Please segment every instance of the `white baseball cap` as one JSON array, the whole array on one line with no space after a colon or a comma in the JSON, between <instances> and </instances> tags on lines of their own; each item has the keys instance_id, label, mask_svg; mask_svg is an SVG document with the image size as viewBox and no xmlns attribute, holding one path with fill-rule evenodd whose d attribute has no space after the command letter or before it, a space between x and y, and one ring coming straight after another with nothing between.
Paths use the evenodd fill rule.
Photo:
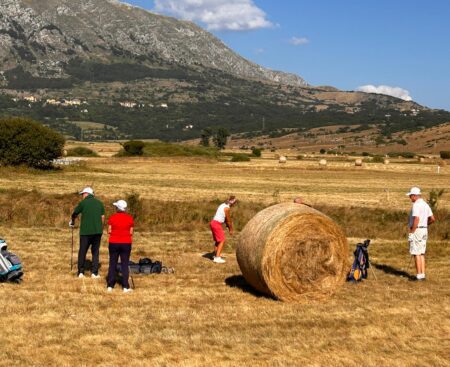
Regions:
<instances>
[{"instance_id":1,"label":"white baseball cap","mask_svg":"<svg viewBox=\"0 0 450 367\"><path fill-rule=\"evenodd\" d=\"M125 211L127 207L127 202L124 200L118 200L118 201L113 203L113 205L119 209L121 211Z\"/></svg>"},{"instance_id":2,"label":"white baseball cap","mask_svg":"<svg viewBox=\"0 0 450 367\"><path fill-rule=\"evenodd\" d=\"M86 187L80 192L78 193L81 195L85 193L92 195L94 195L94 190L90 187Z\"/></svg>"},{"instance_id":3,"label":"white baseball cap","mask_svg":"<svg viewBox=\"0 0 450 367\"><path fill-rule=\"evenodd\" d=\"M420 188L416 187L412 187L414 188L411 188L410 192L406 194L407 196L416 195L421 195L421 191Z\"/></svg>"}]
</instances>

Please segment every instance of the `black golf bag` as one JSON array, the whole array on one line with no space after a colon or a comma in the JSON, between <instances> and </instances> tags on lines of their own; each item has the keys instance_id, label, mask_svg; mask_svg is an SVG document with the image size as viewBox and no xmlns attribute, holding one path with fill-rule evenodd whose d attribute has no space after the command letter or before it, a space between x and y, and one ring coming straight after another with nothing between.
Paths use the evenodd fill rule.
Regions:
<instances>
[{"instance_id":1,"label":"black golf bag","mask_svg":"<svg viewBox=\"0 0 450 367\"><path fill-rule=\"evenodd\" d=\"M348 281L360 281L367 278L368 274L368 269L370 265L369 258L368 247L370 243L370 240L366 240L362 243L358 243L354 252L354 261L350 272L347 278Z\"/></svg>"},{"instance_id":2,"label":"black golf bag","mask_svg":"<svg viewBox=\"0 0 450 367\"><path fill-rule=\"evenodd\" d=\"M0 238L0 282L9 282L20 283L22 279L23 274L21 261L19 257L13 253L8 251L6 241Z\"/></svg>"}]
</instances>

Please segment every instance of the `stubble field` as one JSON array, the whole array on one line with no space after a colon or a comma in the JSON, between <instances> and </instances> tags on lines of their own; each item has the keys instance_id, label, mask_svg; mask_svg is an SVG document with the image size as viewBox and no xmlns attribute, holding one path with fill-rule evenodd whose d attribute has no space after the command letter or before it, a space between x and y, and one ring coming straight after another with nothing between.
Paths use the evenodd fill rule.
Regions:
<instances>
[{"instance_id":1,"label":"stubble field","mask_svg":"<svg viewBox=\"0 0 450 367\"><path fill-rule=\"evenodd\" d=\"M132 294L123 294L117 285L112 294L107 294L104 280L78 279L70 272L71 233L65 226L65 218L46 225L25 224L16 216L31 217L45 202L29 202L29 211L16 212L12 203L12 216L1 216L0 235L7 239L11 249L22 257L26 272L22 285L0 284L2 363L37 366L283 366L450 366L450 247L443 223L431 231L427 260L427 282L419 283L408 281L409 274L414 274L402 227L395 233L384 233L381 228L369 248L373 267L368 280L360 284L347 283L331 299L293 304L284 304L253 292L245 283L235 259L234 250L239 232L228 242L225 252L227 264L215 265L203 255L213 250L206 219L179 228L138 226L131 255L134 260L146 256L175 268L175 274L134 277L136 288ZM224 198L230 194L236 194L242 203L233 209L236 217L249 207L287 201L299 194L314 206L343 207L365 210L407 211L411 205L404 193L414 184L428 192L433 188L449 189L450 173L446 166L439 176L433 166L413 164L367 165L361 169L340 161L320 170L316 162L290 161L283 166L269 159L236 164L195 159L123 159L102 158L89 160L86 166L45 173L3 169L0 178L2 200L6 200L14 190L20 189L23 197L37 192L45 198L76 192L86 185L92 185L108 206L115 200L135 191L150 206L147 215L151 216L152 200L178 207ZM344 224L352 251L355 243L365 238L370 228L354 221ZM106 235L101 248L102 276L107 270ZM448 196L444 195L439 203L442 213L450 208ZM61 213L71 212L69 204Z\"/></svg>"}]
</instances>

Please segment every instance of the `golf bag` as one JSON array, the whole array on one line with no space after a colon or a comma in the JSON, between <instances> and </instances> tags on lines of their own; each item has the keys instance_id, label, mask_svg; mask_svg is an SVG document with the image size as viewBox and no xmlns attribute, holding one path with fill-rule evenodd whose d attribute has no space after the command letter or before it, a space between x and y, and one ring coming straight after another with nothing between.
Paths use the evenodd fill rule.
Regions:
<instances>
[{"instance_id":1,"label":"golf bag","mask_svg":"<svg viewBox=\"0 0 450 367\"><path fill-rule=\"evenodd\" d=\"M162 272L163 268L162 263L159 261L154 261L154 263L151 259L147 258L141 258L138 263L132 262L134 261L129 261L129 269L131 274L153 274L157 273L158 274ZM118 263L116 269L116 270L119 274L121 271L121 265L122 264Z\"/></svg>"},{"instance_id":2,"label":"golf bag","mask_svg":"<svg viewBox=\"0 0 450 367\"><path fill-rule=\"evenodd\" d=\"M23 274L21 261L19 257L11 252L7 251L7 246L6 241L0 238L0 282L9 282L20 283L22 279Z\"/></svg>"},{"instance_id":3,"label":"golf bag","mask_svg":"<svg viewBox=\"0 0 450 367\"><path fill-rule=\"evenodd\" d=\"M368 269L370 265L369 258L368 247L370 243L370 240L366 240L362 243L358 243L354 252L354 261L350 272L347 278L348 281L353 281L357 282L367 278L368 274Z\"/></svg>"}]
</instances>

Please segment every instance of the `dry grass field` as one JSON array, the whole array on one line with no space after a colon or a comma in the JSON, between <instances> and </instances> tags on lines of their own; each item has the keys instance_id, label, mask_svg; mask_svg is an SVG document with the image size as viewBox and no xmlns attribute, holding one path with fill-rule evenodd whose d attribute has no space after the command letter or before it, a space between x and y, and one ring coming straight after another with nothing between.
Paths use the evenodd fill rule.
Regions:
<instances>
[{"instance_id":1,"label":"dry grass field","mask_svg":"<svg viewBox=\"0 0 450 367\"><path fill-rule=\"evenodd\" d=\"M228 242L225 252L227 264L215 265L204 256L212 247L206 220L192 221L183 226L140 226L135 237L132 258L149 257L176 269L175 274L134 276L136 288L132 294L123 294L118 286L111 294L107 293L104 279L77 279L70 271L71 234L64 217L72 208L56 208L62 218L39 221L35 218L45 213L58 195L74 193L86 185L92 185L107 204L131 192L139 193L146 206L146 215L160 216L169 209L160 203L168 201L168 206L187 207L236 194L243 204L233 209L236 217L257 207L291 199L300 194L314 206L364 211L407 211L411 205L404 193L413 185L418 185L427 193L433 188L450 189L450 170L445 166L438 176L434 166L396 163L388 166L372 164L357 169L347 162L332 162L327 169L320 169L314 161L289 161L284 166L272 159L253 160L248 163L233 163L196 159L126 159L99 158L87 160L86 165L45 173L18 169L0 169L0 199L9 213L0 215L0 237L6 238L11 249L22 257L26 272L22 285L0 284L1 366L16 364L27 366L368 366L450 366L450 248L443 223L433 229L427 257L427 282L418 283L409 281L409 274L414 274L402 228L387 234L378 222L370 249L372 268L368 280L358 284L347 283L331 299L293 304L285 304L253 292L242 278L234 253L238 233ZM345 226L351 249L369 233L370 228L355 216ZM101 276L107 272L107 245L104 237L101 253ZM439 205L444 214L450 208L449 194L441 198ZM29 204L28 212L21 201L37 196L42 198ZM74 203L77 199L74 194L61 203ZM173 219L182 222L183 218L173 214ZM21 221L19 217L35 219Z\"/></svg>"}]
</instances>

